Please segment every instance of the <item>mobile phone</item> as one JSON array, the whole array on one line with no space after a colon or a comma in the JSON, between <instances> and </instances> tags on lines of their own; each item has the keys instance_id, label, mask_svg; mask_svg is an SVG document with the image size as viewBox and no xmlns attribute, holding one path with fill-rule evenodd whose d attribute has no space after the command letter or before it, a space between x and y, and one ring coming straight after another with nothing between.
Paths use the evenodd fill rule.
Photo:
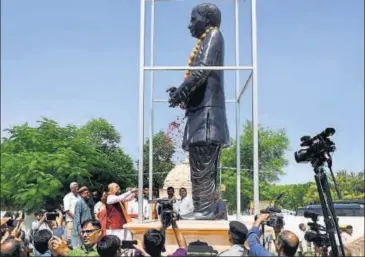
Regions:
<instances>
[{"instance_id":1,"label":"mobile phone","mask_svg":"<svg viewBox=\"0 0 365 257\"><path fill-rule=\"evenodd\" d=\"M138 243L137 240L124 240L123 239L121 248L124 249L135 249L134 245L138 245L136 244Z\"/></svg>"}]
</instances>

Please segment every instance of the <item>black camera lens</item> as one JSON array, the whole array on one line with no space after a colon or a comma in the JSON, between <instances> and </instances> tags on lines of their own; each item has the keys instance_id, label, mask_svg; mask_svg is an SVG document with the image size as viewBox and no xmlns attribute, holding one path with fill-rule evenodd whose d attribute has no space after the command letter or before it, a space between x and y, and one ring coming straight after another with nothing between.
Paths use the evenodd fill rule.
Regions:
<instances>
[{"instance_id":1,"label":"black camera lens","mask_svg":"<svg viewBox=\"0 0 365 257\"><path fill-rule=\"evenodd\" d=\"M298 164L299 163L309 162L309 156L310 156L307 150L308 149L302 149L294 153L295 160Z\"/></svg>"}]
</instances>

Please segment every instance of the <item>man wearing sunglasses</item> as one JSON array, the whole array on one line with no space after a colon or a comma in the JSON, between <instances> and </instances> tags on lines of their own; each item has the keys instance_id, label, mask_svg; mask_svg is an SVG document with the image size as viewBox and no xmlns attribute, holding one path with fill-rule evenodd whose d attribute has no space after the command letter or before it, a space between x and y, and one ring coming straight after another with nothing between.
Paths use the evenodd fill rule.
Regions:
<instances>
[{"instance_id":1,"label":"man wearing sunglasses","mask_svg":"<svg viewBox=\"0 0 365 257\"><path fill-rule=\"evenodd\" d=\"M261 224L269 219L270 214L261 214L257 219L248 234L248 243L250 248L250 252L251 256L276 256L270 252L266 249L260 244L261 231L260 230ZM294 257L299 245L299 240L297 236L292 232L285 230L278 234L274 243L278 256Z\"/></svg>"}]
</instances>

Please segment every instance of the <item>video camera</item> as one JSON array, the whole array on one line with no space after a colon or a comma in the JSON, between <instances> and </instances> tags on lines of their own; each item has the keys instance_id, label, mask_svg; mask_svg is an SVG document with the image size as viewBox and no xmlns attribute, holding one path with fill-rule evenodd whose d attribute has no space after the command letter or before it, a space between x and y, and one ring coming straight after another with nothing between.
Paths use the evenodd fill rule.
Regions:
<instances>
[{"instance_id":1,"label":"video camera","mask_svg":"<svg viewBox=\"0 0 365 257\"><path fill-rule=\"evenodd\" d=\"M318 247L329 247L331 244L328 234L325 227L319 224L318 223L318 214L313 212L307 211L304 212L304 216L305 218L309 218L314 222L308 222L307 225L309 226L310 230L305 233L304 238L307 241L312 243L312 242Z\"/></svg>"},{"instance_id":2,"label":"video camera","mask_svg":"<svg viewBox=\"0 0 365 257\"><path fill-rule=\"evenodd\" d=\"M166 228L170 226L173 218L174 212L177 216L176 211L175 213L173 209L173 205L176 201L177 200L164 199L158 199L156 202L159 204L158 209L158 215L160 215L162 225Z\"/></svg>"},{"instance_id":3,"label":"video camera","mask_svg":"<svg viewBox=\"0 0 365 257\"><path fill-rule=\"evenodd\" d=\"M328 138L336 133L334 128L327 128L317 135L313 137L308 136L304 136L300 139L301 141L300 146L304 148L294 153L295 161L298 163L306 163L318 158L327 153L331 153L336 150L335 143Z\"/></svg>"},{"instance_id":4,"label":"video camera","mask_svg":"<svg viewBox=\"0 0 365 257\"><path fill-rule=\"evenodd\" d=\"M282 214L280 209L273 207L267 207L266 209L260 210L260 213L263 213L270 214L269 219L263 224L271 227L281 229L283 228L285 224L284 222L284 218Z\"/></svg>"}]
</instances>

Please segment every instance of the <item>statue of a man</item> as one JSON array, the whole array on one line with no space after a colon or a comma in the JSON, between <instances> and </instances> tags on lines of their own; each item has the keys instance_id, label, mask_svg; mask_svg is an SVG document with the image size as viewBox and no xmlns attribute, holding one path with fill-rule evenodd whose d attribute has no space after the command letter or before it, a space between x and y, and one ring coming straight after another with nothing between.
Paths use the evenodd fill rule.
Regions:
<instances>
[{"instance_id":1,"label":"statue of a man","mask_svg":"<svg viewBox=\"0 0 365 257\"><path fill-rule=\"evenodd\" d=\"M188 70L185 75L184 81L178 88L174 87L168 89L170 99L169 100L170 107L183 106L186 110L187 119L183 142L183 149L189 152L189 159L191 172L192 192L194 207L194 212L180 218L185 219L192 219L209 220L214 219L214 197L216 189L216 181L221 149L229 145L229 134L226 116L224 85L224 72L221 70L201 70ZM221 23L221 13L218 7L213 4L208 3L206 4L200 4L193 9L191 15L190 23L188 27L192 36L199 39L189 59L188 65L201 67L214 66L224 66L224 41L223 36L219 28Z\"/></svg>"}]
</instances>

